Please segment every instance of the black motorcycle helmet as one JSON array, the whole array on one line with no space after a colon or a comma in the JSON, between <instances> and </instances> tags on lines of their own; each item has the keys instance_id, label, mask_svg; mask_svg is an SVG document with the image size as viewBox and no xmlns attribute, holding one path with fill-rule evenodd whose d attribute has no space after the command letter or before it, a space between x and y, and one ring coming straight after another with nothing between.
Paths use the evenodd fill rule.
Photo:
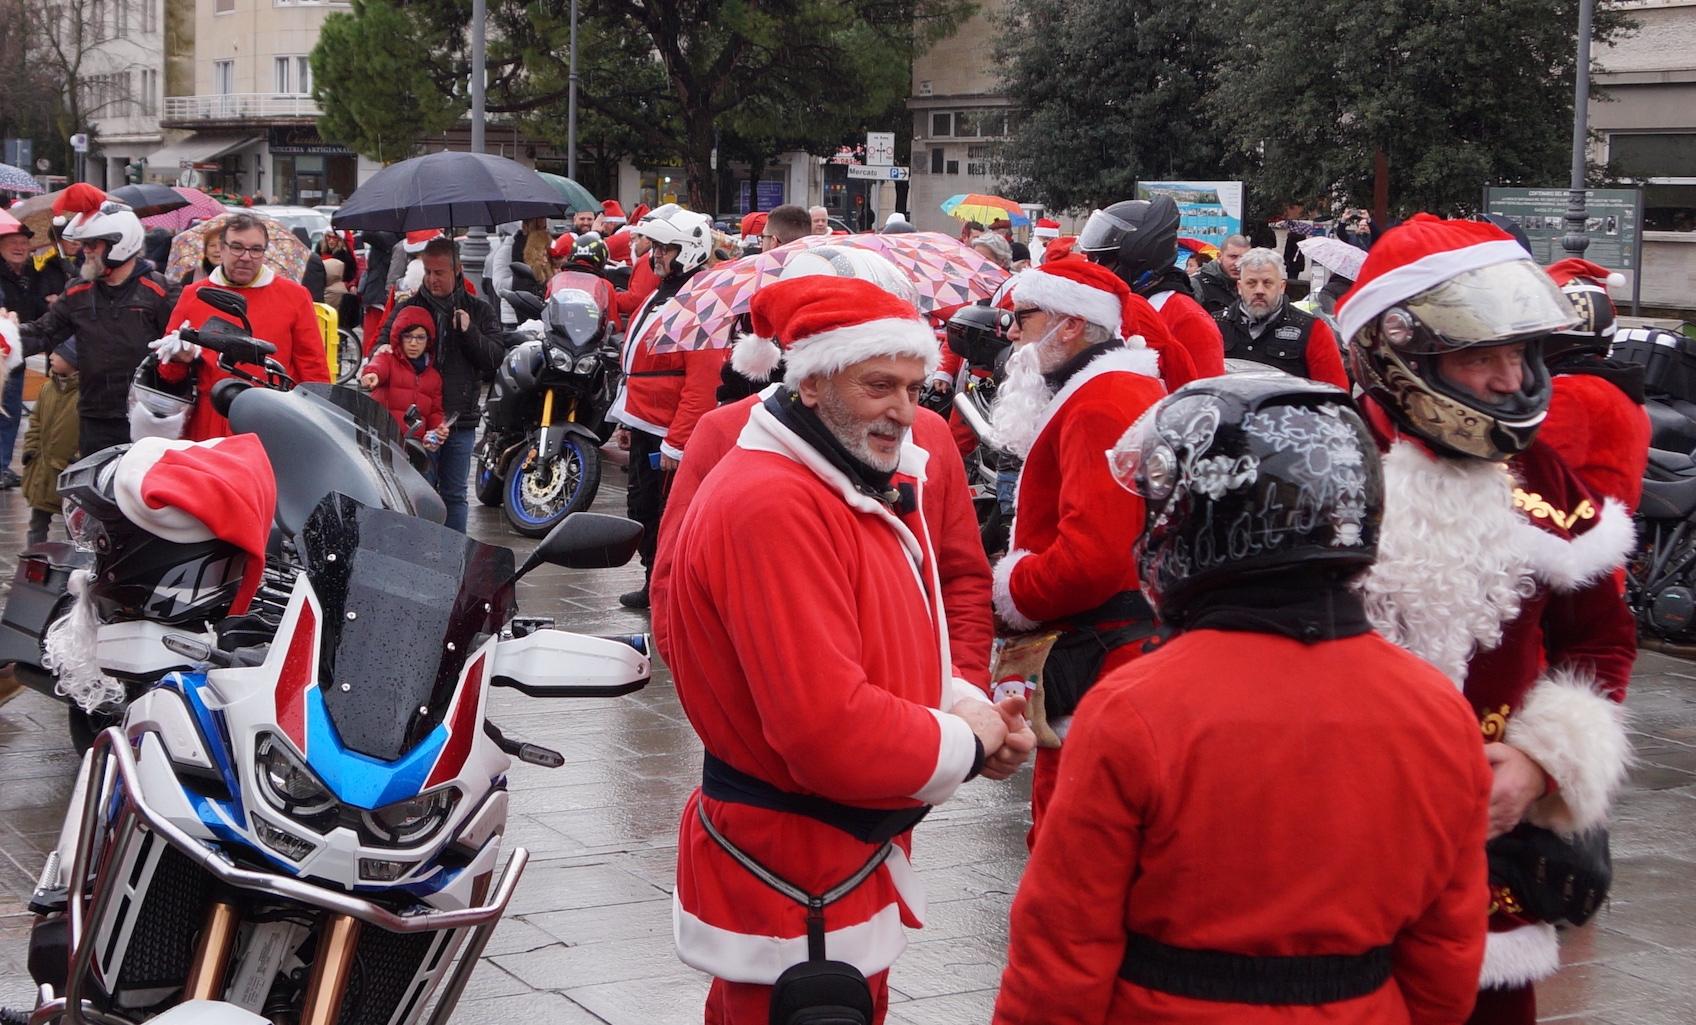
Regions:
<instances>
[{"instance_id":1,"label":"black motorcycle helmet","mask_svg":"<svg viewBox=\"0 0 1696 1025\"><path fill-rule=\"evenodd\" d=\"M1553 368L1579 356L1606 356L1611 351L1617 328L1617 311L1608 290L1610 283L1624 284L1623 276L1610 273L1604 268L1580 259L1568 258L1547 268L1547 272L1571 304L1578 323L1568 329L1551 334L1544 344L1544 360Z\"/></svg>"},{"instance_id":2,"label":"black motorcycle helmet","mask_svg":"<svg viewBox=\"0 0 1696 1025\"><path fill-rule=\"evenodd\" d=\"M1134 289L1145 274L1162 270L1175 264L1179 219L1177 204L1169 196L1159 196L1151 200L1122 201L1093 213L1086 223L1075 248L1093 262L1108 267Z\"/></svg>"},{"instance_id":3,"label":"black motorcycle helmet","mask_svg":"<svg viewBox=\"0 0 1696 1025\"><path fill-rule=\"evenodd\" d=\"M1134 550L1143 591L1165 621L1180 626L1196 595L1264 575L1316 571L1349 575L1373 563L1383 508L1383 478L1378 453L1367 427L1343 390L1272 370L1192 381L1148 410L1108 453L1111 470L1120 484L1144 499L1147 514Z\"/></svg>"},{"instance_id":4,"label":"black motorcycle helmet","mask_svg":"<svg viewBox=\"0 0 1696 1025\"><path fill-rule=\"evenodd\" d=\"M546 365L545 345L540 339L532 338L515 346L509 350L497 373L497 384L509 395L529 393L538 387L540 377Z\"/></svg>"},{"instance_id":5,"label":"black motorcycle helmet","mask_svg":"<svg viewBox=\"0 0 1696 1025\"><path fill-rule=\"evenodd\" d=\"M998 354L1010 344L1003 334L1001 325L1002 313L984 303L962 306L950 318L946 327L947 344L950 350L974 367L987 369L993 365Z\"/></svg>"},{"instance_id":6,"label":"black motorcycle helmet","mask_svg":"<svg viewBox=\"0 0 1696 1025\"><path fill-rule=\"evenodd\" d=\"M120 445L94 453L67 468L59 477L58 490L66 509L66 528L73 541L96 554L89 592L104 623L145 619L175 626L203 624L227 618L242 581L248 555L236 545L219 539L185 543L170 541L133 524L122 512L113 493L118 461L129 451L130 445Z\"/></svg>"}]
</instances>

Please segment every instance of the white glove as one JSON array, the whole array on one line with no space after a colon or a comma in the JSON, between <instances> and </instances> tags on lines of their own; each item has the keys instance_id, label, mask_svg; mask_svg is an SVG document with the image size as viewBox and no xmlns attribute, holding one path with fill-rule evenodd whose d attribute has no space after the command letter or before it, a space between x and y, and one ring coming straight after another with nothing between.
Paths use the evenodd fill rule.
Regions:
<instances>
[{"instance_id":1,"label":"white glove","mask_svg":"<svg viewBox=\"0 0 1696 1025\"><path fill-rule=\"evenodd\" d=\"M542 321L535 319L531 319L519 325L516 330L522 333L536 337L543 337L546 333L546 328Z\"/></svg>"},{"instance_id":2,"label":"white glove","mask_svg":"<svg viewBox=\"0 0 1696 1025\"><path fill-rule=\"evenodd\" d=\"M179 332L191 326L189 321L185 319L176 330L147 344L149 349L157 353L160 361L165 362L174 360L188 362L198 358L202 347L181 338Z\"/></svg>"},{"instance_id":3,"label":"white glove","mask_svg":"<svg viewBox=\"0 0 1696 1025\"><path fill-rule=\"evenodd\" d=\"M0 362L7 370L14 369L23 362L23 350L20 333L16 321L7 316L0 316Z\"/></svg>"}]
</instances>

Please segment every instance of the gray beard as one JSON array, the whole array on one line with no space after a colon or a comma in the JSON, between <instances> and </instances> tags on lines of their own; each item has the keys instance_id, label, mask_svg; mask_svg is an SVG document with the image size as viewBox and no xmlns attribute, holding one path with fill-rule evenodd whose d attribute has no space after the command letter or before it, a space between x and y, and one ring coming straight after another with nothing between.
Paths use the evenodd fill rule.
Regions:
<instances>
[{"instance_id":1,"label":"gray beard","mask_svg":"<svg viewBox=\"0 0 1696 1025\"><path fill-rule=\"evenodd\" d=\"M88 253L84 259L78 274L83 282L95 282L102 278L107 270L107 266L103 258Z\"/></svg>"},{"instance_id":2,"label":"gray beard","mask_svg":"<svg viewBox=\"0 0 1696 1025\"><path fill-rule=\"evenodd\" d=\"M857 418L838 397L834 392L828 389L820 389L818 396L817 415L832 434L852 456L878 472L891 473L899 468L900 451L888 456L881 455L870 447L869 438L872 434L899 440L906 432L882 420L866 421Z\"/></svg>"}]
</instances>

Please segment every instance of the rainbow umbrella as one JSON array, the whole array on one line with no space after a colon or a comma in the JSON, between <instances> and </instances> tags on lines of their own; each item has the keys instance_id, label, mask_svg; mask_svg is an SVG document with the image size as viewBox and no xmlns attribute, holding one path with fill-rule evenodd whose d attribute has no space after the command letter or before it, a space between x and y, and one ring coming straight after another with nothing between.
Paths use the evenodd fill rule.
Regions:
<instances>
[{"instance_id":1,"label":"rainbow umbrella","mask_svg":"<svg viewBox=\"0 0 1696 1025\"><path fill-rule=\"evenodd\" d=\"M1212 243L1199 239L1187 237L1179 237L1176 244L1182 249L1191 253L1203 255L1216 259L1220 254L1219 248Z\"/></svg>"},{"instance_id":2,"label":"rainbow umbrella","mask_svg":"<svg viewBox=\"0 0 1696 1025\"><path fill-rule=\"evenodd\" d=\"M950 197L941 204L942 212L962 221L974 221L987 225L998 219L1007 218L1014 226L1028 226L1031 222L1018 203L998 196L983 194L961 194Z\"/></svg>"},{"instance_id":3,"label":"rainbow umbrella","mask_svg":"<svg viewBox=\"0 0 1696 1025\"><path fill-rule=\"evenodd\" d=\"M970 247L943 233L918 232L892 235L810 235L772 251L736 260L699 275L650 320L635 344L650 344L656 353L727 347L737 318L748 312L753 295L760 287L778 279L786 262L797 254L819 247L857 248L879 253L911 278L916 289L918 310L927 313L990 297L1008 274Z\"/></svg>"}]
</instances>

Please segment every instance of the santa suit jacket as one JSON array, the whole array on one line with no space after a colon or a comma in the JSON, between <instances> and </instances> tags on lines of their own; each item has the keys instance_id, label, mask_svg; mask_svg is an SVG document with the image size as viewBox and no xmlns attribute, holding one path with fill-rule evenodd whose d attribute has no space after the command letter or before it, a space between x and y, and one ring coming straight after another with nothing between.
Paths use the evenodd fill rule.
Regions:
<instances>
[{"instance_id":1,"label":"santa suit jacket","mask_svg":"<svg viewBox=\"0 0 1696 1025\"><path fill-rule=\"evenodd\" d=\"M660 452L679 461L700 417L714 408L722 369L731 356L729 347L657 351L665 336L658 310L688 282L688 277L664 281L632 318L621 359L625 380L608 418L661 438Z\"/></svg>"},{"instance_id":2,"label":"santa suit jacket","mask_svg":"<svg viewBox=\"0 0 1696 1025\"><path fill-rule=\"evenodd\" d=\"M1105 454L1140 415L1163 395L1154 351L1147 348L1116 348L1099 355L1075 373L1050 400L1020 475L1009 551L995 564L993 597L996 614L1014 630L1027 631L1092 611L1117 594L1139 588L1131 549L1145 517L1142 500L1115 482ZM1108 658L1109 670L1130 656L1123 649Z\"/></svg>"},{"instance_id":3,"label":"santa suit jacket","mask_svg":"<svg viewBox=\"0 0 1696 1025\"><path fill-rule=\"evenodd\" d=\"M1069 733L1057 788L1013 906L1009 956L993 1020L999 1025L1104 1025L1123 1022L1368 1025L1458 1025L1471 1009L1484 945L1485 861L1483 849L1491 776L1469 707L1439 672L1373 633L1309 644L1272 634L1197 629L1105 677L1084 697ZM1146 988L1118 977L1130 933L1170 946L1252 956L1358 955L1387 944L1394 964L1391 981L1367 996L1310 1007L1199 1000Z\"/></svg>"},{"instance_id":4,"label":"santa suit jacket","mask_svg":"<svg viewBox=\"0 0 1696 1025\"><path fill-rule=\"evenodd\" d=\"M1527 821L1567 834L1605 823L1612 797L1625 776L1630 756L1621 708L1636 652L1634 622L1612 577L1633 550L1634 534L1630 514L1618 499L1596 500L1550 447L1538 440L1504 467L1481 460L1433 456L1419 441L1398 437L1379 408L1369 400L1362 405L1385 450L1386 511L1377 563L1364 582L1370 616L1383 634L1445 672L1471 704L1486 742L1503 741L1530 756L1548 776L1551 790L1528 810ZM1524 986L1554 973L1560 964L1555 929L1522 914L1512 893L1492 883L1490 935L1480 985L1494 988ZM1501 517L1502 529L1481 524L1481 501L1511 504L1514 515Z\"/></svg>"},{"instance_id":5,"label":"santa suit jacket","mask_svg":"<svg viewBox=\"0 0 1696 1025\"><path fill-rule=\"evenodd\" d=\"M1148 302L1159 313L1176 342L1184 347L1191 359L1197 377L1219 376L1225 372L1222 338L1217 324L1204 308L1189 295L1175 290L1166 290L1149 295Z\"/></svg>"},{"instance_id":6,"label":"santa suit jacket","mask_svg":"<svg viewBox=\"0 0 1696 1025\"><path fill-rule=\"evenodd\" d=\"M1652 433L1645 408L1604 378L1587 373L1561 373L1552 378L1553 394L1545 421L1539 429L1538 438L1553 448L1593 494L1622 501L1630 512L1637 511Z\"/></svg>"},{"instance_id":7,"label":"santa suit jacket","mask_svg":"<svg viewBox=\"0 0 1696 1025\"><path fill-rule=\"evenodd\" d=\"M314 306L306 289L296 282L278 276L266 266L252 285L239 288L227 284L220 267L211 277L185 286L167 322L171 331L186 323L197 330L214 316L231 319L200 299L198 293L206 286L237 290L246 300L254 337L277 346L273 357L297 383L330 381L329 369ZM229 435L229 422L211 406L212 386L229 375L217 366L218 354L204 349L193 365L198 376L198 399L181 436L196 442ZM183 380L191 364L168 362L160 366L160 376L167 380Z\"/></svg>"},{"instance_id":8,"label":"santa suit jacket","mask_svg":"<svg viewBox=\"0 0 1696 1025\"><path fill-rule=\"evenodd\" d=\"M928 455L921 495L925 531L935 552L954 670L962 678L987 690L994 627L990 607L990 569L979 536L969 485L946 424L936 413L920 408L912 429L912 441ZM687 454L674 474L661 523L649 594L657 606L667 585L677 528L706 475L733 449L754 407L783 386L775 383L758 394L708 412L698 423ZM669 665L673 661L661 621L654 622L655 644ZM918 518L909 512L902 517L910 529L919 530ZM765 543L782 545L783 539L772 537Z\"/></svg>"},{"instance_id":9,"label":"santa suit jacket","mask_svg":"<svg viewBox=\"0 0 1696 1025\"><path fill-rule=\"evenodd\" d=\"M843 473L763 407L754 407L736 446L703 481L677 528L671 579L652 613L682 657L672 664L679 700L709 754L781 790L866 808L899 809L946 801L972 768L976 743L964 720L944 712L960 699L988 697L950 677L935 562L925 531L912 531L881 502L856 490ZM810 817L706 798L698 789L687 801L681 820L673 933L682 961L726 980L770 985L786 967L806 959L805 909L749 874L712 839L697 818L700 803L720 833L779 877L812 893L823 893L860 869L878 847ZM922 888L907 857L911 834L902 833L888 861L826 911L827 957L852 963L868 975L888 968L906 945L903 925L919 927L925 913ZM897 481L922 485L923 451L906 445Z\"/></svg>"}]
</instances>

